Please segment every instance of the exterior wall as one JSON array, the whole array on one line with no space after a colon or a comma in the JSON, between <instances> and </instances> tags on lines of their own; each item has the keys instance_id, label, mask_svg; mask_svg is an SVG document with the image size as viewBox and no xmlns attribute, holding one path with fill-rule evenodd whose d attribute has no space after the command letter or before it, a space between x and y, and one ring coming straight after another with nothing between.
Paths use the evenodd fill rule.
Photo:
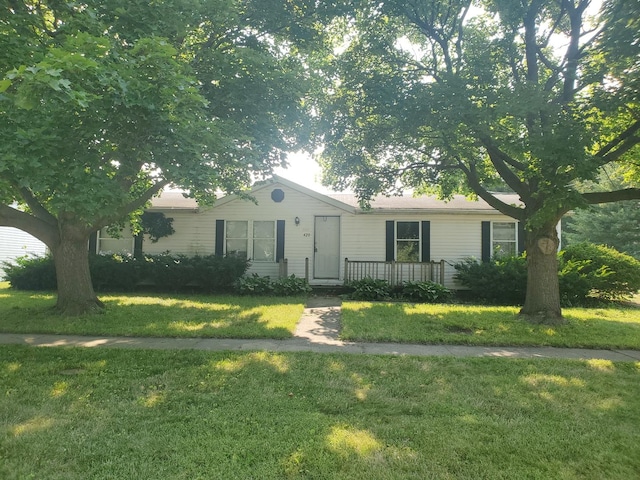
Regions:
<instances>
[{"instance_id":1,"label":"exterior wall","mask_svg":"<svg viewBox=\"0 0 640 480\"><path fill-rule=\"evenodd\" d=\"M458 287L453 278L455 271L453 264L469 257L481 258L481 221L494 221L513 222L514 220L503 215L484 212L477 214L423 214L419 213L411 214L404 213L400 214L359 214L354 216L350 215L343 219L342 257L351 260L366 260L385 261L386 238L385 233L385 222L389 220L400 221L430 221L430 252L431 260L436 261L445 260L445 285L450 288Z\"/></svg>"},{"instance_id":2,"label":"exterior wall","mask_svg":"<svg viewBox=\"0 0 640 480\"><path fill-rule=\"evenodd\" d=\"M344 235L344 219L345 211L315 198L281 184L276 183L260 190L254 194L257 204L247 201L236 200L213 208L201 214L203 221L215 228L215 220L247 220L251 221L260 220L285 220L285 257L288 261L288 274L304 278L305 274L305 259L309 258L309 278L313 279L314 231L315 216L341 216L341 235ZM278 265L274 263L261 263L255 262L250 266L249 273L256 273L273 277L278 276ZM271 192L277 188L281 189L286 194L281 202L274 202L271 198ZM300 220L299 225L295 224L296 216ZM215 239L215 233L210 240Z\"/></svg>"},{"instance_id":3,"label":"exterior wall","mask_svg":"<svg viewBox=\"0 0 640 480\"><path fill-rule=\"evenodd\" d=\"M46 253L46 245L34 237L20 230L10 227L0 227L0 281L3 277L2 262L15 260L14 259L28 254L41 256Z\"/></svg>"},{"instance_id":4,"label":"exterior wall","mask_svg":"<svg viewBox=\"0 0 640 480\"><path fill-rule=\"evenodd\" d=\"M190 211L164 211L166 218L173 218L173 226L175 233L167 237L160 238L155 244L146 235L143 244L143 252L150 254L160 254L168 251L173 254L198 255L209 255L214 253L215 245L215 221L206 213L198 213Z\"/></svg>"},{"instance_id":5,"label":"exterior wall","mask_svg":"<svg viewBox=\"0 0 640 480\"><path fill-rule=\"evenodd\" d=\"M168 251L172 253L192 255L199 254L205 255L215 253L216 220L270 221L285 220L285 257L288 261L288 274L304 278L305 274L305 258L309 258L310 278L313 278L314 230L314 216L342 216L347 212L280 183L274 183L254 193L257 205L250 201L237 199L207 208L198 213L190 212L164 211L166 216L173 219L174 234L168 237L162 238L156 243L152 243L147 237L144 241L143 252L153 254ZM253 262L248 272L276 278L279 272L278 264L274 262ZM278 187L286 194L281 202L274 202L271 198L271 192ZM300 220L299 225L294 224L297 216ZM346 223L341 218L341 226Z\"/></svg>"},{"instance_id":6,"label":"exterior wall","mask_svg":"<svg viewBox=\"0 0 640 480\"><path fill-rule=\"evenodd\" d=\"M152 254L167 252L190 255L215 254L216 220L232 220L253 221L262 220L285 220L285 257L288 262L288 274L305 278L305 259L308 259L309 277L314 284L314 221L317 216L340 216L340 280L344 278L344 259L357 260L384 261L386 249L385 222L390 220L401 221L430 221L430 258L435 261L446 260L445 285L456 289L453 264L468 257L481 258L481 225L483 221L514 221L510 218L495 212L482 211L475 213L458 214L449 212L441 213L353 213L301 191L276 182L253 193L257 204L247 200L236 199L206 208L199 212L165 210L165 215L173 219L175 233L154 243L145 237L143 251ZM274 262L252 262L248 272L274 278L278 276L278 264ZM285 195L281 202L272 201L271 194L274 189L281 189ZM297 216L299 224L294 223ZM324 283L320 279L316 283Z\"/></svg>"}]
</instances>

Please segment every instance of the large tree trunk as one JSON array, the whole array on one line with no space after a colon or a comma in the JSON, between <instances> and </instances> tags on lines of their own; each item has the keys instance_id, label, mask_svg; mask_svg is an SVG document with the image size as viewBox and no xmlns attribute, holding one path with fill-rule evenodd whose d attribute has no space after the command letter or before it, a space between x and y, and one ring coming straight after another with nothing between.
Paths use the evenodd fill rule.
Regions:
<instances>
[{"instance_id":1,"label":"large tree trunk","mask_svg":"<svg viewBox=\"0 0 640 480\"><path fill-rule=\"evenodd\" d=\"M60 241L52 250L56 272L58 295L56 308L62 315L74 316L102 311L104 305L97 297L94 291L90 274L87 248L89 233L83 228L71 226L66 226L60 229Z\"/></svg>"},{"instance_id":2,"label":"large tree trunk","mask_svg":"<svg viewBox=\"0 0 640 480\"><path fill-rule=\"evenodd\" d=\"M558 265L557 252L559 245L559 240L556 229L555 224L549 224L539 229L527 233L526 243L527 261L527 286L525 304L519 313L529 321L534 323L555 324L564 322L561 311L558 274Z\"/></svg>"}]
</instances>

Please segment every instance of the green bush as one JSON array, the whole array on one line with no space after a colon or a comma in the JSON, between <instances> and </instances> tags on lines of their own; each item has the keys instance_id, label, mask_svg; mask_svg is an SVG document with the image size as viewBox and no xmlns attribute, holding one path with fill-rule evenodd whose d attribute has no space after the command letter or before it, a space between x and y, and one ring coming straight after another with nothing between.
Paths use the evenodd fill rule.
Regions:
<instances>
[{"instance_id":1,"label":"green bush","mask_svg":"<svg viewBox=\"0 0 640 480\"><path fill-rule=\"evenodd\" d=\"M620 299L633 294L640 289L640 261L609 247L587 243L580 243L568 247L559 254L559 280L561 301L564 306L587 305L595 299L606 301ZM523 304L525 297L527 280L526 257L503 257L480 263L472 259L468 259L455 265L457 271L455 278L468 289L467 295L471 300L496 304Z\"/></svg>"},{"instance_id":2,"label":"green bush","mask_svg":"<svg viewBox=\"0 0 640 480\"><path fill-rule=\"evenodd\" d=\"M305 295L311 292L311 288L305 279L298 278L293 275L275 280L271 280L268 276L262 277L255 273L250 276L243 277L237 280L235 288L238 293L244 295L266 295L289 296L294 296Z\"/></svg>"},{"instance_id":3,"label":"green bush","mask_svg":"<svg viewBox=\"0 0 640 480\"><path fill-rule=\"evenodd\" d=\"M291 276L278 279L273 283L275 295L284 296L290 296L307 295L313 290L305 279L295 277L295 275L291 275Z\"/></svg>"},{"instance_id":4,"label":"green bush","mask_svg":"<svg viewBox=\"0 0 640 480\"><path fill-rule=\"evenodd\" d=\"M406 282L402 285L402 289L400 293L403 299L410 300L415 302L430 303L444 303L450 300L452 295L451 291L442 285L431 281L426 281L424 282Z\"/></svg>"},{"instance_id":5,"label":"green bush","mask_svg":"<svg viewBox=\"0 0 640 480\"><path fill-rule=\"evenodd\" d=\"M247 261L235 257L193 256L161 254L148 256L138 259L128 255L89 255L89 264L94 289L99 292L112 291L131 292L141 285L165 292L176 292L188 287L196 287L205 292L223 291L232 289L235 281L243 275L248 267ZM13 288L24 290L55 290L57 286L53 259L48 256L39 258L26 258L18 259L15 264L4 266L6 277Z\"/></svg>"},{"instance_id":6,"label":"green bush","mask_svg":"<svg viewBox=\"0 0 640 480\"><path fill-rule=\"evenodd\" d=\"M390 300L392 297L392 291L391 287L387 281L383 280L367 277L361 280L351 281L347 285L352 291L348 297L354 300L375 301Z\"/></svg>"},{"instance_id":7,"label":"green bush","mask_svg":"<svg viewBox=\"0 0 640 480\"><path fill-rule=\"evenodd\" d=\"M363 279L349 282L346 286L352 290L348 295L349 298L354 300L375 301L385 301L393 299L429 303L442 303L450 300L452 295L450 290L442 285L431 281L419 282L404 282L402 285L392 286L385 280L367 277Z\"/></svg>"},{"instance_id":8,"label":"green bush","mask_svg":"<svg viewBox=\"0 0 640 480\"><path fill-rule=\"evenodd\" d=\"M474 259L467 259L454 265L457 272L454 277L464 286L468 288L468 297L473 300L493 304L502 304L513 305L522 304L525 298L527 281L526 258L522 256L493 257L490 262L479 262Z\"/></svg>"},{"instance_id":9,"label":"green bush","mask_svg":"<svg viewBox=\"0 0 640 480\"><path fill-rule=\"evenodd\" d=\"M139 282L141 264L144 260L140 261L129 255L90 255L89 262L92 281L95 290L99 292L111 291L120 292L129 292L134 290Z\"/></svg>"},{"instance_id":10,"label":"green bush","mask_svg":"<svg viewBox=\"0 0 640 480\"><path fill-rule=\"evenodd\" d=\"M268 276L262 277L255 273L250 276L242 277L237 280L235 286L235 290L242 295L272 295L274 292L274 287L272 281Z\"/></svg>"},{"instance_id":11,"label":"green bush","mask_svg":"<svg viewBox=\"0 0 640 480\"><path fill-rule=\"evenodd\" d=\"M3 267L5 274L5 279L10 282L12 287L21 290L35 290L39 291L48 290L55 290L57 286L56 276L54 263L52 256L36 257L25 256L16 259L13 263L7 262L3 262Z\"/></svg>"},{"instance_id":12,"label":"green bush","mask_svg":"<svg viewBox=\"0 0 640 480\"><path fill-rule=\"evenodd\" d=\"M571 301L579 302L591 297L606 300L615 300L627 297L636 293L640 288L640 261L629 255L620 252L610 247L583 242L569 246L559 254L561 290L563 297Z\"/></svg>"}]
</instances>

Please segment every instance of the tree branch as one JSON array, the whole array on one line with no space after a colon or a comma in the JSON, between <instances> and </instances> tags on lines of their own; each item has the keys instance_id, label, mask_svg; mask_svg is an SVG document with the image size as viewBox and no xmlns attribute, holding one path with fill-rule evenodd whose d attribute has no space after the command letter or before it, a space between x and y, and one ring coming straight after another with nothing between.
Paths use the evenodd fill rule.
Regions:
<instances>
[{"instance_id":1,"label":"tree branch","mask_svg":"<svg viewBox=\"0 0 640 480\"><path fill-rule=\"evenodd\" d=\"M615 138L609 142L598 151L595 156L601 158L600 164L603 165L614 161L640 142L640 137L635 135L640 131L640 120L637 120L632 124L628 128Z\"/></svg>"},{"instance_id":2,"label":"tree branch","mask_svg":"<svg viewBox=\"0 0 640 480\"><path fill-rule=\"evenodd\" d=\"M41 203L37 200L30 190L24 187L18 189L20 193L25 202L31 210L34 217L38 218L43 221L51 225L57 225L57 219L43 207Z\"/></svg>"},{"instance_id":3,"label":"tree branch","mask_svg":"<svg viewBox=\"0 0 640 480\"><path fill-rule=\"evenodd\" d=\"M628 188L619 190L607 192L599 192L583 193L582 196L588 204L594 204L609 203L627 200L640 200L640 188Z\"/></svg>"},{"instance_id":4,"label":"tree branch","mask_svg":"<svg viewBox=\"0 0 640 480\"><path fill-rule=\"evenodd\" d=\"M42 241L50 248L54 247L57 243L58 239L57 232L57 223L53 225L41 219L29 214L6 205L0 205L0 226L7 226L16 228L32 235Z\"/></svg>"},{"instance_id":5,"label":"tree branch","mask_svg":"<svg viewBox=\"0 0 640 480\"><path fill-rule=\"evenodd\" d=\"M155 195L171 182L167 180L162 180L155 184L137 198L119 208L111 215L100 217L97 221L93 223L91 229L96 230L120 220L128 214L142 207Z\"/></svg>"},{"instance_id":6,"label":"tree branch","mask_svg":"<svg viewBox=\"0 0 640 480\"><path fill-rule=\"evenodd\" d=\"M458 166L466 175L469 185L475 193L492 207L504 214L510 217L521 221L525 221L525 211L524 209L507 204L498 199L482 186L480 182L474 165L468 167L458 158Z\"/></svg>"},{"instance_id":7,"label":"tree branch","mask_svg":"<svg viewBox=\"0 0 640 480\"><path fill-rule=\"evenodd\" d=\"M503 152L494 144L490 138L481 135L479 138L482 144L486 150L492 163L501 177L514 191L520 195L522 199L526 202L530 199L530 196L526 186L509 167L507 162L519 165L519 163Z\"/></svg>"}]
</instances>

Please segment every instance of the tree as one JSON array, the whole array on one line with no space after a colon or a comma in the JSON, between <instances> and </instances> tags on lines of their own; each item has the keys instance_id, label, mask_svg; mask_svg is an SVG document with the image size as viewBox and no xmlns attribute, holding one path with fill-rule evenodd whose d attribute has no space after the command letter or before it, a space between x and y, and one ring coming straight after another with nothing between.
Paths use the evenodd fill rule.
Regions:
<instances>
[{"instance_id":1,"label":"tree","mask_svg":"<svg viewBox=\"0 0 640 480\"><path fill-rule=\"evenodd\" d=\"M633 49L623 41L613 41L629 33L624 18L638 18L638 2L610 2L604 15L591 19L587 17L588 0L468 0L384 0L373 4L356 2L352 17L345 22L352 28L332 64L330 75L333 81L321 106L325 125L323 164L326 182L340 188L352 187L364 203L376 192L394 193L409 185L421 192L436 191L445 198L457 191L477 195L499 211L524 223L528 274L526 301L520 312L527 320L552 323L562 321L559 295L556 252L559 242L555 227L566 212L589 205L640 198L640 188L592 192L579 189L587 180L594 180L605 165L630 165L639 155L640 127L640 103L630 68L637 65L637 40ZM496 198L489 189L501 181L521 197L522 205L507 205ZM638 29L631 34L638 39Z\"/></svg>"},{"instance_id":2,"label":"tree","mask_svg":"<svg viewBox=\"0 0 640 480\"><path fill-rule=\"evenodd\" d=\"M233 0L178 0L174 2L148 2L140 0L118 0L82 3L47 0L8 0L1 4L0 26L0 224L16 227L36 236L48 246L54 258L58 287L57 309L65 314L74 315L103 308L92 287L88 266L87 242L90 234L100 228L140 214L145 204L167 185L181 186L200 201L211 202L217 190L242 193L255 175L265 174L284 161L286 152L304 144L306 82L310 79L298 54L301 44L315 42L319 28L306 13L313 2L301 1L294 5L268 1L244 2Z\"/></svg>"}]
</instances>

